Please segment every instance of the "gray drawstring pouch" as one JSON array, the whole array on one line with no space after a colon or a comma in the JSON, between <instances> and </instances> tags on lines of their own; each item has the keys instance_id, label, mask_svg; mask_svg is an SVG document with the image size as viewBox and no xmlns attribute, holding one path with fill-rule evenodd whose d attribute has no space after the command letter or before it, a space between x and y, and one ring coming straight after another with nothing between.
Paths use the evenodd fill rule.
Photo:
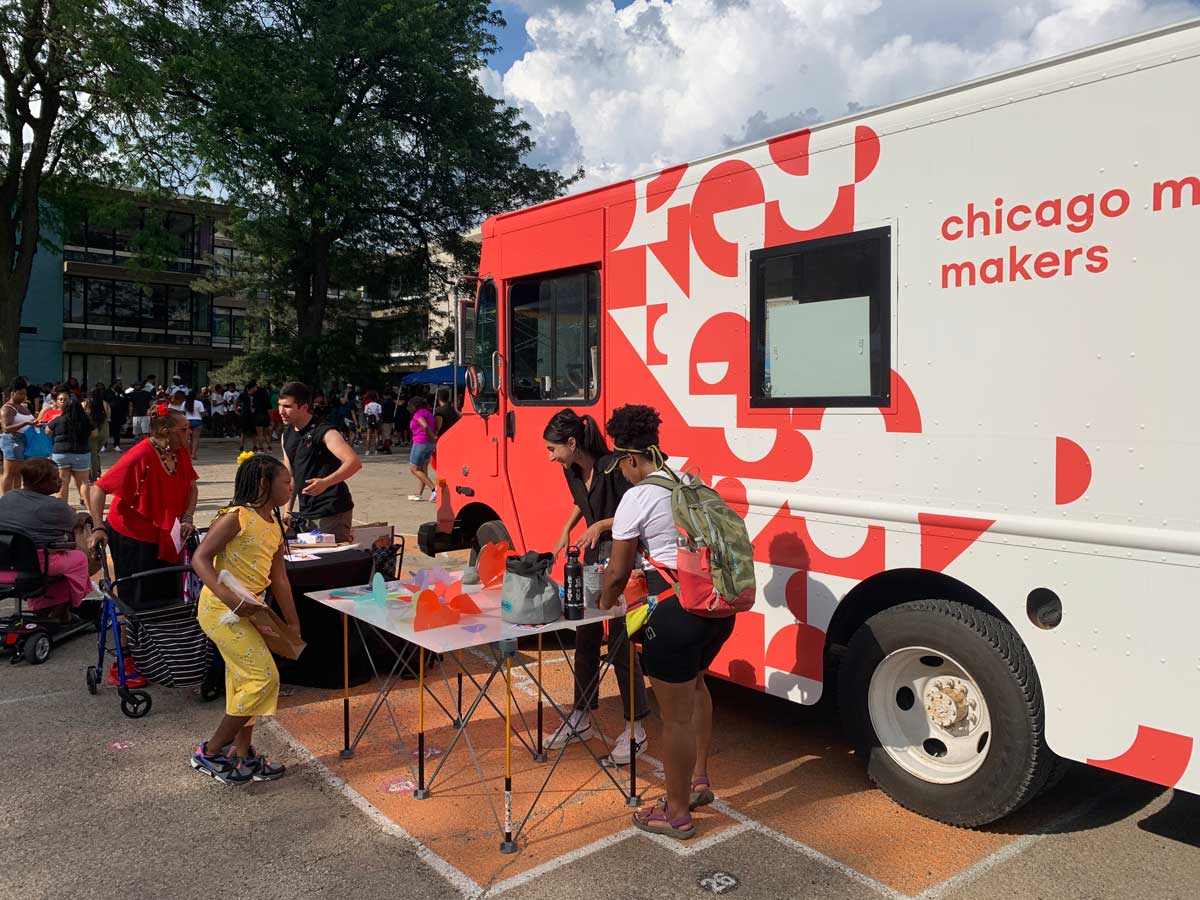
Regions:
<instances>
[{"instance_id":1,"label":"gray drawstring pouch","mask_svg":"<svg viewBox=\"0 0 1200 900\"><path fill-rule=\"evenodd\" d=\"M554 558L552 554L531 551L521 556L511 556L507 558L501 598L501 616L503 621L510 624L529 625L546 624L561 619L562 607L558 585L548 574Z\"/></svg>"}]
</instances>

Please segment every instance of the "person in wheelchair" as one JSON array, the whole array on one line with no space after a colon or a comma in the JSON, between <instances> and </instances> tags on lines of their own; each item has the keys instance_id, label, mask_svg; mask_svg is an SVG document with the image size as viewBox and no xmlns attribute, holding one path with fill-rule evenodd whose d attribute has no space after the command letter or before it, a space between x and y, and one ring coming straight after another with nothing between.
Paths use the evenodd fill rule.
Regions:
<instances>
[{"instance_id":1,"label":"person in wheelchair","mask_svg":"<svg viewBox=\"0 0 1200 900\"><path fill-rule=\"evenodd\" d=\"M77 530L84 527L80 514L67 503L56 496L63 485L58 469L50 459L39 458L26 461L21 471L22 487L0 495L0 532L18 532L30 536L39 551L50 548L48 575L62 577L48 585L44 597L29 599L25 604L26 608L56 622L64 623L70 621L71 610L79 606L92 588L87 554L77 547ZM16 573L0 572L0 583L12 582Z\"/></svg>"}]
</instances>

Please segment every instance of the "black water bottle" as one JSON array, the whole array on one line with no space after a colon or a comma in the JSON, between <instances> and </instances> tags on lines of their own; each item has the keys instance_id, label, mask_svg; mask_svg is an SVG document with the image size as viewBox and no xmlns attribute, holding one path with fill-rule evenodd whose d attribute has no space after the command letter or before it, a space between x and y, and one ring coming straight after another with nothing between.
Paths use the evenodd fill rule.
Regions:
<instances>
[{"instance_id":1,"label":"black water bottle","mask_svg":"<svg viewBox=\"0 0 1200 900\"><path fill-rule=\"evenodd\" d=\"M568 620L581 620L584 616L583 575L583 569L580 559L580 548L571 545L567 550L567 561L564 568L564 618Z\"/></svg>"}]
</instances>

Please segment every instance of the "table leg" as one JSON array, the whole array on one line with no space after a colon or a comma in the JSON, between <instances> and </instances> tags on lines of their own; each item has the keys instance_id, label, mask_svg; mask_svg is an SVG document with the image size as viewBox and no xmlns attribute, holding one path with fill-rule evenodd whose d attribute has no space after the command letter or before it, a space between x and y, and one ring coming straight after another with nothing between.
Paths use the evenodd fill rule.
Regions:
<instances>
[{"instance_id":1,"label":"table leg","mask_svg":"<svg viewBox=\"0 0 1200 900\"><path fill-rule=\"evenodd\" d=\"M543 746L543 692L542 688L543 680L543 637L540 632L537 637L538 642L537 655L538 688L537 709L537 739L536 750L533 756L535 762L544 762L548 759Z\"/></svg>"},{"instance_id":2,"label":"table leg","mask_svg":"<svg viewBox=\"0 0 1200 900\"><path fill-rule=\"evenodd\" d=\"M457 676L457 718L454 723L454 727L460 727L462 720L463 671L462 650L456 652L458 669Z\"/></svg>"},{"instance_id":3,"label":"table leg","mask_svg":"<svg viewBox=\"0 0 1200 900\"><path fill-rule=\"evenodd\" d=\"M349 759L354 757L354 751L350 745L350 703L348 653L349 640L348 625L348 617L347 613L342 613L343 635L343 674L344 678L343 693L343 716L344 746L339 755L341 759Z\"/></svg>"},{"instance_id":4,"label":"table leg","mask_svg":"<svg viewBox=\"0 0 1200 900\"><path fill-rule=\"evenodd\" d=\"M632 732L635 722L635 712L634 673L635 655L634 644L631 636L627 634L627 638L629 657L629 693L630 713L629 718L631 733L630 775L630 792L626 802L627 807L636 807L640 805L640 798L637 792L637 760L638 756L636 743L632 741L633 736Z\"/></svg>"},{"instance_id":5,"label":"table leg","mask_svg":"<svg viewBox=\"0 0 1200 900\"><path fill-rule=\"evenodd\" d=\"M425 786L425 744L424 721L424 700L425 688L424 684L425 664L425 650L419 646L417 650L419 659L418 708L418 786L413 795L415 799L427 799L430 795Z\"/></svg>"},{"instance_id":6,"label":"table leg","mask_svg":"<svg viewBox=\"0 0 1200 900\"><path fill-rule=\"evenodd\" d=\"M515 853L518 845L513 841L512 828L511 725L511 657L507 657L505 662L506 705L505 718L505 778L504 801L504 839L500 846L500 852L507 854Z\"/></svg>"}]
</instances>

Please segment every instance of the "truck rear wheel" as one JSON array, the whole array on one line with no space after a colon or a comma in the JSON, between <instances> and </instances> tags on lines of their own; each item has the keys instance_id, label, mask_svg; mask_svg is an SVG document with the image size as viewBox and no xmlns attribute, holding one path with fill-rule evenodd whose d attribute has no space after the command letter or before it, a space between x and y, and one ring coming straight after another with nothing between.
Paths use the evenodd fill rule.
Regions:
<instances>
[{"instance_id":1,"label":"truck rear wheel","mask_svg":"<svg viewBox=\"0 0 1200 900\"><path fill-rule=\"evenodd\" d=\"M1042 789L1055 760L1045 743L1043 701L1036 671L1023 642L1007 622L956 601L932 599L906 603L880 612L863 624L852 637L839 673L839 705L847 733L866 762L869 777L898 804L927 817L960 827L977 827L1007 816Z\"/></svg>"}]
</instances>

